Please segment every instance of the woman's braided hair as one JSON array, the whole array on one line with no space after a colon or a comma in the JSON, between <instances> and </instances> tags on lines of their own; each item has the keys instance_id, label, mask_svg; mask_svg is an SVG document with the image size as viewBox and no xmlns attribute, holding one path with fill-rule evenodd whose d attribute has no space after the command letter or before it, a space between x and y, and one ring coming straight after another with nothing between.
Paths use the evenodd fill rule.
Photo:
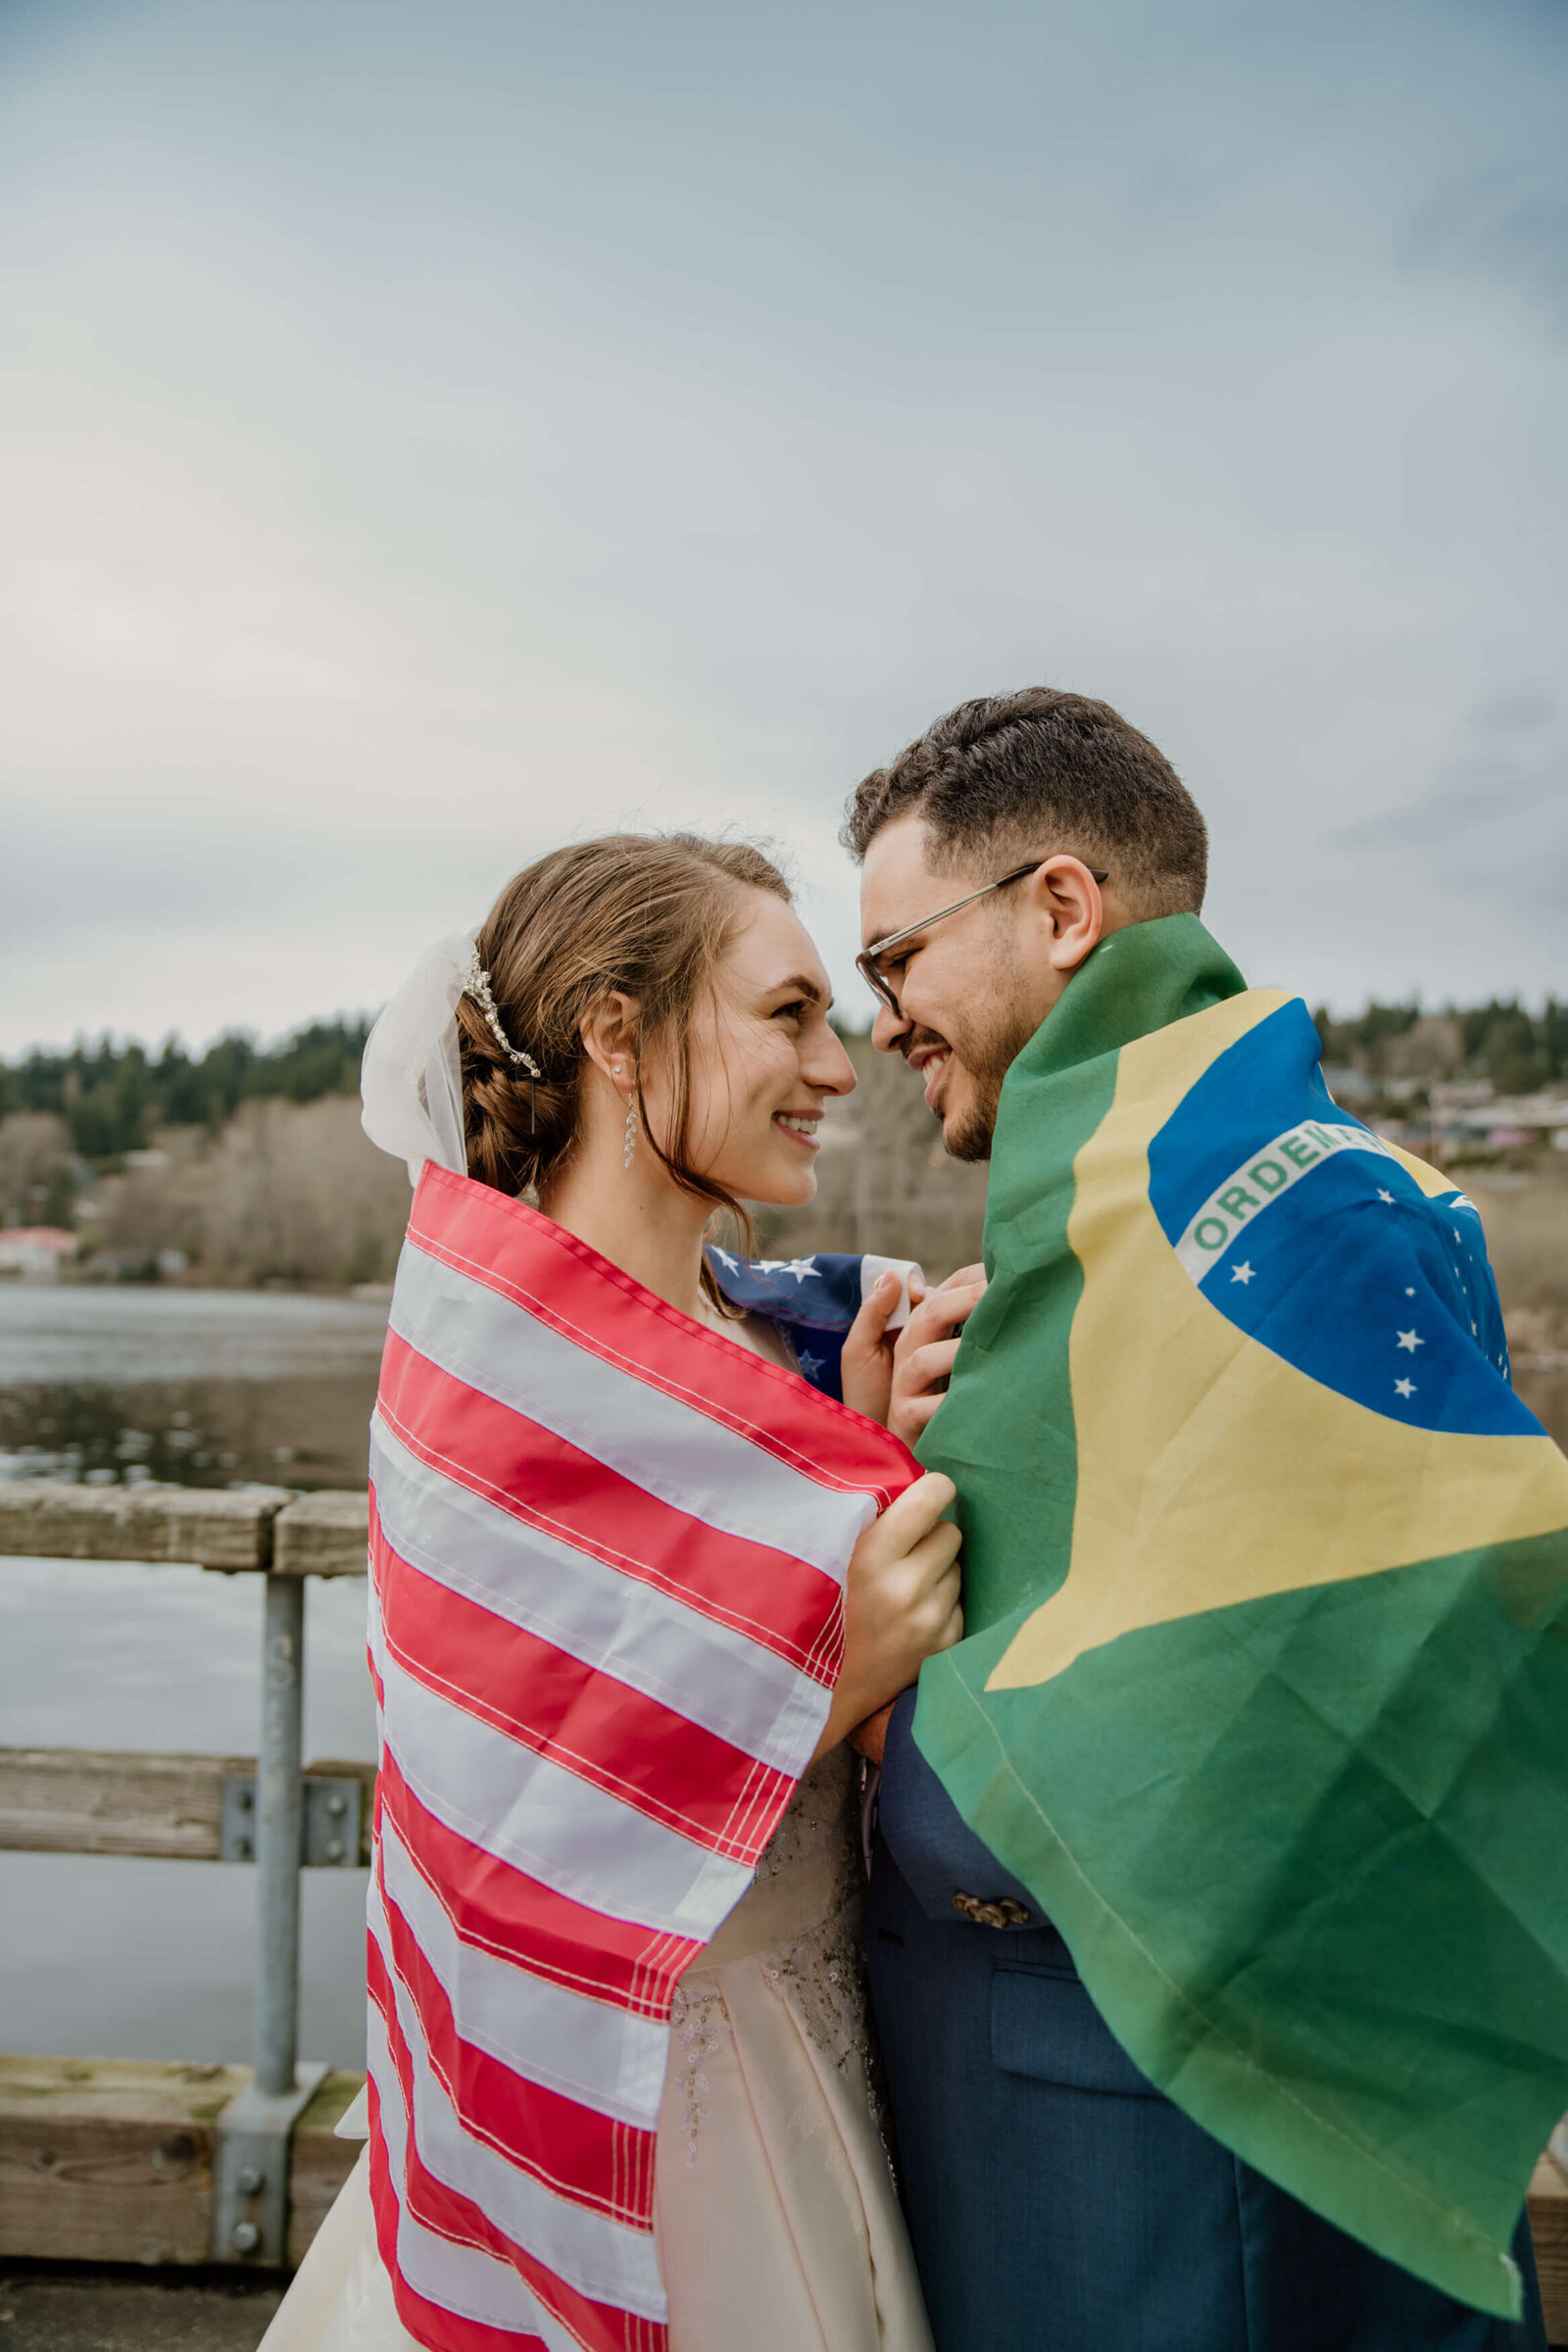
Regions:
<instances>
[{"instance_id":1,"label":"woman's braided hair","mask_svg":"<svg viewBox=\"0 0 1568 2352\"><path fill-rule=\"evenodd\" d=\"M789 886L770 859L752 845L678 834L609 836L554 851L518 873L503 890L476 936L478 960L487 973L501 1026L513 1046L529 1054L541 1075L534 1081L505 1054L476 1000L465 995L457 1011L468 1174L512 1196L538 1192L570 1152L577 1135L584 1054L579 1025L597 999L621 990L639 1004L637 1104L647 1142L683 1189L745 1220L738 1201L689 1165L690 1072L688 1036L691 1012L727 942L744 889L760 889L789 901ZM673 1113L662 1142L648 1129L642 1086L642 1056L659 1045L671 1050Z\"/></svg>"}]
</instances>

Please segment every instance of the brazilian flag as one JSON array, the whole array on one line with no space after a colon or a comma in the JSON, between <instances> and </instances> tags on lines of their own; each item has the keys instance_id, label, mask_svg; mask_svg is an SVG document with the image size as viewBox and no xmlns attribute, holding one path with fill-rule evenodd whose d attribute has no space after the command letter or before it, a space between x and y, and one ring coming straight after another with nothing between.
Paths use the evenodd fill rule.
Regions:
<instances>
[{"instance_id":1,"label":"brazilian flag","mask_svg":"<svg viewBox=\"0 0 1568 2352\"><path fill-rule=\"evenodd\" d=\"M1181 915L1118 931L1096 949L1006 1077L996 1134L984 1250L990 1278L921 1455L956 1482L964 1540L967 1638L922 1672L913 1735L967 1821L1059 1929L1102 2016L1135 2062L1200 2125L1319 2214L1445 2291L1494 2314L1517 2315L1520 2283L1507 2252L1534 2162L1568 2101L1568 1464L1513 1393L1481 1223L1462 1192L1348 1116L1327 1093L1305 1005L1246 984L1195 916Z\"/></svg>"}]
</instances>

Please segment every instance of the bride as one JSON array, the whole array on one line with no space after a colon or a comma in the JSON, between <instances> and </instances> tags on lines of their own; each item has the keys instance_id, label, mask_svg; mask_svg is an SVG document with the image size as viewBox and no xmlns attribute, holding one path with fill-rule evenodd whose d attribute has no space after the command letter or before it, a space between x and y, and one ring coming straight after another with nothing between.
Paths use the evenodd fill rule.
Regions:
<instances>
[{"instance_id":1,"label":"bride","mask_svg":"<svg viewBox=\"0 0 1568 2352\"><path fill-rule=\"evenodd\" d=\"M512 880L477 934L431 950L377 1024L365 1058L366 1128L417 1177L373 1427L369 1641L382 1738L369 1907L369 2144L269 2330L263 2352L489 2352L543 2343L554 2352L932 2352L875 2112L861 1984L858 1779L845 1740L960 1632L951 1484L919 1469L887 1428L908 1275L886 1261L818 1257L757 1265L704 1244L715 1210L811 1200L822 1102L854 1087L820 962L775 867L754 848L675 837L615 836L552 853ZM902 1413L920 1384L913 1359L897 1367Z\"/></svg>"}]
</instances>

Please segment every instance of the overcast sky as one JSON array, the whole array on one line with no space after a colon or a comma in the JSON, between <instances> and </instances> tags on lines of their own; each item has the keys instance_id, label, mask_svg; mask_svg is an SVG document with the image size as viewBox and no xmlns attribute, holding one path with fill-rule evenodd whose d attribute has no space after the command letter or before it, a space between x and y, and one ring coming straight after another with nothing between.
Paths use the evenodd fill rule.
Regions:
<instances>
[{"instance_id":1,"label":"overcast sky","mask_svg":"<svg viewBox=\"0 0 1568 2352\"><path fill-rule=\"evenodd\" d=\"M967 695L1044 681L1108 698L1162 746L1207 813L1215 849L1208 920L1253 977L1333 1001L1568 989L1568 689L1562 684L1568 324L1568 9L1561 0L1055 0L534 5L514 0L0 0L0 1052L95 1031L206 1038L379 1003L428 939L479 916L508 873L556 841L616 825L727 824L781 841L854 1016L855 877L835 840L846 791L942 710Z\"/></svg>"}]
</instances>

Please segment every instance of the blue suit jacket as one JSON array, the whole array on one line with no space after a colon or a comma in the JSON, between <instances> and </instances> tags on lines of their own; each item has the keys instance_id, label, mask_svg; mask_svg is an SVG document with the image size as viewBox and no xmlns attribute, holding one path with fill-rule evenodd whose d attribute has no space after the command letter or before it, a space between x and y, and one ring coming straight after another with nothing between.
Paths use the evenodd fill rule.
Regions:
<instances>
[{"instance_id":1,"label":"blue suit jacket","mask_svg":"<svg viewBox=\"0 0 1568 2352\"><path fill-rule=\"evenodd\" d=\"M1544 2352L1544 2333L1526 2226L1514 2246L1526 2282L1526 2320L1510 2327L1451 2301L1332 2228L1205 2135L1136 2069L1094 2009L1061 1937L960 1817L912 1740L913 1691L896 1705L887 1737L867 1918L867 1963L892 2114L900 2184L939 2352Z\"/></svg>"}]
</instances>

